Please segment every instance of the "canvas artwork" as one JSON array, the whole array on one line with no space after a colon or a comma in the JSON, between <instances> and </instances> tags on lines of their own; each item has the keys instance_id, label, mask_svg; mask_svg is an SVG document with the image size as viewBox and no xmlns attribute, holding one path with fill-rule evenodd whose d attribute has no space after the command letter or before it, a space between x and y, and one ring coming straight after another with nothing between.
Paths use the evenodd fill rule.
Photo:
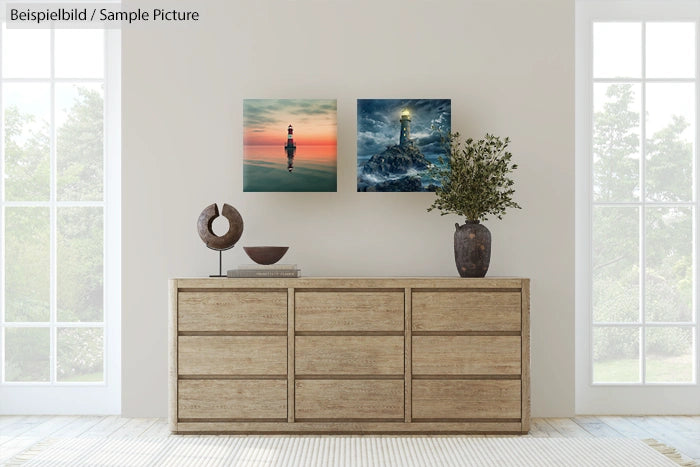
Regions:
<instances>
[{"instance_id":1,"label":"canvas artwork","mask_svg":"<svg viewBox=\"0 0 700 467\"><path fill-rule=\"evenodd\" d=\"M319 99L245 99L243 103L244 141L243 192L337 192L337 100Z\"/></svg>"},{"instance_id":2,"label":"canvas artwork","mask_svg":"<svg viewBox=\"0 0 700 467\"><path fill-rule=\"evenodd\" d=\"M451 99L357 99L357 192L409 192L434 191L438 183L430 177L427 170L430 165L436 163L439 155L444 154L444 150L440 137L441 132L446 133L451 130Z\"/></svg>"}]
</instances>

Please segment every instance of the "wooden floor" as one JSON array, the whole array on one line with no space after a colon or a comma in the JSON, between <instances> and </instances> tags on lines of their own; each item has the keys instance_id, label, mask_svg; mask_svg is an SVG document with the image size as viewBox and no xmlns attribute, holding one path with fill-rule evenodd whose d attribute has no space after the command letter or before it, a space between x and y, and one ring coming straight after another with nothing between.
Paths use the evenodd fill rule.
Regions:
<instances>
[{"instance_id":1,"label":"wooden floor","mask_svg":"<svg viewBox=\"0 0 700 467\"><path fill-rule=\"evenodd\" d=\"M601 416L591 417L533 419L529 437L616 437L645 439L651 438L675 448L685 456L700 464L700 416L658 416L636 417ZM0 416L0 464L45 438L54 437L165 437L170 436L165 419L145 418L125 418L114 416Z\"/></svg>"}]
</instances>

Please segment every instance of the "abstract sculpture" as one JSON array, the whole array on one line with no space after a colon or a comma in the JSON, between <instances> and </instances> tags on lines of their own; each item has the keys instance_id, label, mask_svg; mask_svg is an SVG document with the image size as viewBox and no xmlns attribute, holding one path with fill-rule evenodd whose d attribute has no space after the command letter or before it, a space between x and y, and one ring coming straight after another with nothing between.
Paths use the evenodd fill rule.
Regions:
<instances>
[{"instance_id":1,"label":"abstract sculpture","mask_svg":"<svg viewBox=\"0 0 700 467\"><path fill-rule=\"evenodd\" d=\"M197 222L197 228L200 237L207 247L213 250L219 251L219 275L212 275L209 277L227 277L222 272L222 251L232 248L242 235L243 229L243 220L240 214L235 208L228 204L224 204L221 213L229 222L229 227L227 232L221 236L216 235L213 231L212 227L214 220L219 216L219 212L216 202L206 207L201 213Z\"/></svg>"}]
</instances>

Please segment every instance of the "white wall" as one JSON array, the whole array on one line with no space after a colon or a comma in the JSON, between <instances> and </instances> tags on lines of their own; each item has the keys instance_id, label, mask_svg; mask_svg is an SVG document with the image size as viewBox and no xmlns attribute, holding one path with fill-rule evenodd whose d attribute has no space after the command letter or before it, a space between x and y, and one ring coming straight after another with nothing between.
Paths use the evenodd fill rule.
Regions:
<instances>
[{"instance_id":1,"label":"white wall","mask_svg":"<svg viewBox=\"0 0 700 467\"><path fill-rule=\"evenodd\" d=\"M451 239L457 217L425 212L435 195L424 193L356 193L356 98L452 98L452 128L476 137L487 131L512 138L512 152L520 167L516 173L516 199L524 208L486 223L494 235L490 275L532 277L532 416L570 416L574 409L574 225L573 218L574 114L574 0L471 0L419 1L336 0L171 2L174 7L199 10L201 20L196 25L134 26L123 30L123 415L128 416L166 416L167 408L167 278L209 275L217 270L217 253L206 249L194 229L198 214L207 204L229 202L241 212L246 227L239 245L224 254L224 268L246 261L241 245L279 244L292 246L283 261L301 264L305 276L456 276ZM338 98L338 193L242 193L242 98ZM126 2L127 7L163 6L161 1Z\"/></svg>"}]
</instances>

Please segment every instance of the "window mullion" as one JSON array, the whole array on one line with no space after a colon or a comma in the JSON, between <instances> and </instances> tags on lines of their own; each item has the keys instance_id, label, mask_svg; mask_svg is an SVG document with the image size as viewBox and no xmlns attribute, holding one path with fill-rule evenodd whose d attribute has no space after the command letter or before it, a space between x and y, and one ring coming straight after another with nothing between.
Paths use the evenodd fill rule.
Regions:
<instances>
[{"instance_id":1,"label":"window mullion","mask_svg":"<svg viewBox=\"0 0 700 467\"><path fill-rule=\"evenodd\" d=\"M70 78L66 77L58 78L57 77L51 78L38 78L16 77L11 78L3 78L3 82L14 83L44 83L53 82L57 83L80 84L101 83L103 80L103 78Z\"/></svg>"},{"instance_id":2,"label":"window mullion","mask_svg":"<svg viewBox=\"0 0 700 467\"><path fill-rule=\"evenodd\" d=\"M103 237L102 268L103 284L107 284L107 279L111 280L108 270L110 266L107 253L110 235L110 216L108 216L108 195L110 188L108 176L108 159L110 140L110 128L111 120L108 116L110 108L111 89L107 84L110 75L109 58L110 40L107 32L105 30L103 44L103 150L102 154L103 172L102 199L104 205L102 210L103 228ZM110 341L107 330L108 314L110 307L107 287L103 287L102 294L102 324L103 380L104 384L108 384L108 380L111 376L109 370L109 361L112 357L109 348Z\"/></svg>"},{"instance_id":3,"label":"window mullion","mask_svg":"<svg viewBox=\"0 0 700 467\"><path fill-rule=\"evenodd\" d=\"M55 31L52 27L50 31L50 113L49 117L50 125L49 129L50 137L49 143L50 147L50 230L50 380L51 384L55 384L57 380L57 332L55 324L57 320L57 211L56 203L57 195L57 168L56 145L55 115Z\"/></svg>"},{"instance_id":4,"label":"window mullion","mask_svg":"<svg viewBox=\"0 0 700 467\"><path fill-rule=\"evenodd\" d=\"M656 327L692 327L696 326L694 322L653 322L644 324L647 328ZM639 328L640 323L636 322L596 322L593 327L635 327Z\"/></svg>"},{"instance_id":5,"label":"window mullion","mask_svg":"<svg viewBox=\"0 0 700 467\"><path fill-rule=\"evenodd\" d=\"M620 78L617 77L613 78L593 78L594 83L626 84L639 84L643 82L652 83L694 83L696 79L692 78L675 78L671 77L657 78Z\"/></svg>"},{"instance_id":6,"label":"window mullion","mask_svg":"<svg viewBox=\"0 0 700 467\"><path fill-rule=\"evenodd\" d=\"M5 144L4 111L4 83L0 80L0 185L0 337L2 340L0 344L0 384L4 383L5 379L5 329L4 325L5 321L5 259L5 228L4 224L5 220L5 189L4 185L5 173L5 153L4 148ZM4 39L3 34L2 22L0 22L0 45ZM0 76L3 62L2 47L0 47Z\"/></svg>"},{"instance_id":7,"label":"window mullion","mask_svg":"<svg viewBox=\"0 0 700 467\"><path fill-rule=\"evenodd\" d=\"M10 201L4 203L5 206L10 207L40 207L51 208L54 204L58 207L98 207L105 208L105 201L58 201L54 203L50 201Z\"/></svg>"},{"instance_id":8,"label":"window mullion","mask_svg":"<svg viewBox=\"0 0 700 467\"><path fill-rule=\"evenodd\" d=\"M695 119L695 128L696 132L693 161L694 165L693 202L694 200L693 219L694 234L693 257L693 278L694 282L693 295L693 309L694 313L692 317L695 323L693 340L695 345L693 359L694 357L694 367L693 382L697 384L700 376L700 313L698 306L699 289L700 285L698 279L698 247L700 240L699 216L698 207L700 201L698 195L698 185L700 178L700 165L698 161L700 157L700 152L697 145L700 144L700 125L698 122L698 117L700 113L700 60L697 53L700 52L700 21L696 20L695 24Z\"/></svg>"},{"instance_id":9,"label":"window mullion","mask_svg":"<svg viewBox=\"0 0 700 467\"><path fill-rule=\"evenodd\" d=\"M697 204L694 202L664 202L648 201L644 203L646 207L671 207L669 208L678 207L693 207ZM641 202L601 202L595 201L592 203L596 206L621 207L639 207Z\"/></svg>"},{"instance_id":10,"label":"window mullion","mask_svg":"<svg viewBox=\"0 0 700 467\"><path fill-rule=\"evenodd\" d=\"M594 157L593 134L595 130L595 95L594 91L595 87L593 68L594 34L594 21L590 20L588 24L588 48L585 62L588 66L587 77L591 78L587 85L588 97L587 108L591 111L587 123L586 135L590 135L587 142L589 149L586 153L586 203L587 215L586 224L587 228L586 235L587 244L586 287L588 291L587 316L587 322L588 364L588 372L587 379L590 383L594 383L594 315L592 295L593 281L592 273L594 261L593 252L594 227L593 222L593 216L595 204L594 197Z\"/></svg>"},{"instance_id":11,"label":"window mullion","mask_svg":"<svg viewBox=\"0 0 700 467\"><path fill-rule=\"evenodd\" d=\"M640 380L642 384L646 384L646 354L645 350L646 330L646 319L645 315L646 305L645 301L646 277L646 190L645 182L646 168L646 21L641 22L641 87L640 144L640 218L640 255L639 259L640 269L639 287L640 321L641 325L640 330L639 342L640 368Z\"/></svg>"}]
</instances>

